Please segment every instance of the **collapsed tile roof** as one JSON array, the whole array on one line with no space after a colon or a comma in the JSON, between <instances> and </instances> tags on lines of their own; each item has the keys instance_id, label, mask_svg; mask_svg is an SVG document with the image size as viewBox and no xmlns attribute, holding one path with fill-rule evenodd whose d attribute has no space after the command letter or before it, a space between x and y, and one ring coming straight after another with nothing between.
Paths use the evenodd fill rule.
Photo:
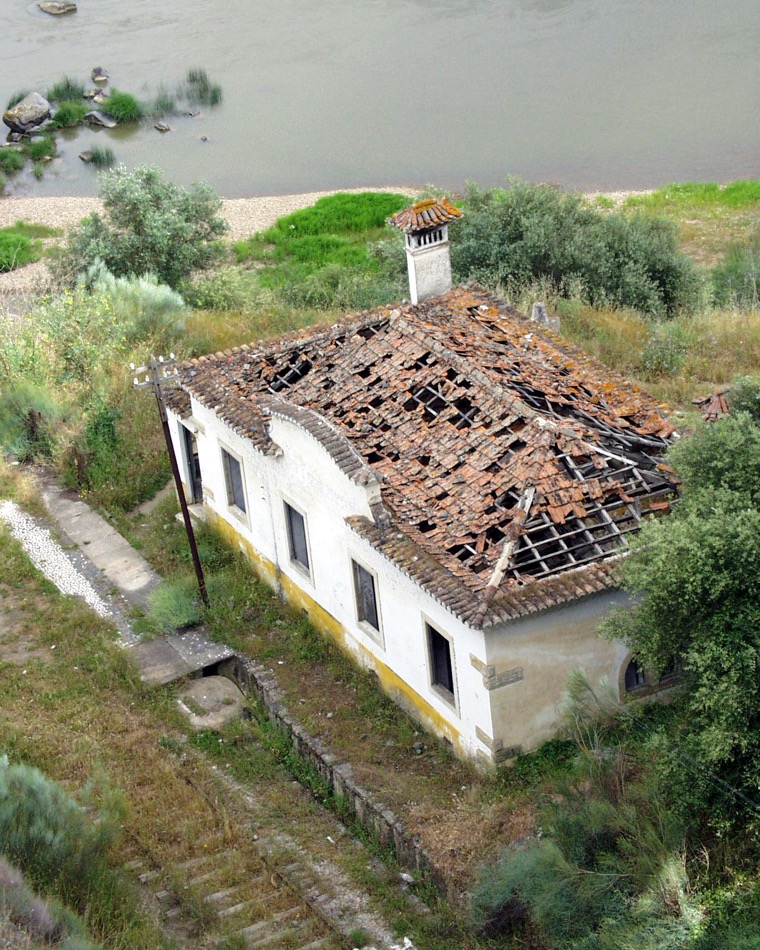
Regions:
<instances>
[{"instance_id":1,"label":"collapsed tile roof","mask_svg":"<svg viewBox=\"0 0 760 950\"><path fill-rule=\"evenodd\" d=\"M180 367L182 389L203 403L264 452L273 450L267 427L270 415L287 414L319 439L346 474L366 484L378 481L383 501L373 520L358 516L347 519L350 527L471 626L485 627L587 596L613 586L615 561L645 513L667 509L676 489L676 478L661 458L675 430L652 398L480 288L471 285L421 303L363 313L329 329L309 329L260 346L244 347L187 362ZM175 397L175 411L182 412L182 397Z\"/></svg>"}]
</instances>

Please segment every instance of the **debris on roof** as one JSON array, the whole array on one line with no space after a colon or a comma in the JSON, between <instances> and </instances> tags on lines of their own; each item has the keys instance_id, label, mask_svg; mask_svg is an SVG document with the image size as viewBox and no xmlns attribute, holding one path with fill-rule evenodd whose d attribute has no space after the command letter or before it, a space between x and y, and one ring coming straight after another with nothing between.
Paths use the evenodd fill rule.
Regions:
<instances>
[{"instance_id":1,"label":"debris on roof","mask_svg":"<svg viewBox=\"0 0 760 950\"><path fill-rule=\"evenodd\" d=\"M349 525L468 623L485 626L594 593L613 584L613 561L625 550L626 540L647 513L667 510L678 480L661 458L675 430L653 398L478 287L461 287L423 303L365 313L329 329L310 329L258 347L244 347L185 363L180 368L182 388L266 452L272 400L329 420L329 426L311 427L315 438L330 440L329 452L350 478L369 468L380 484L386 519L349 518Z\"/></svg>"}]
</instances>

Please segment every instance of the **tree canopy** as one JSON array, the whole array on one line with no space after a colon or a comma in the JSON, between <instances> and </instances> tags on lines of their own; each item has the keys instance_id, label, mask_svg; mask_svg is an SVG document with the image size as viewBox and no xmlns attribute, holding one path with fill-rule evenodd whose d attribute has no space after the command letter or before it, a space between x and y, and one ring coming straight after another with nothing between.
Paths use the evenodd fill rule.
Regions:
<instances>
[{"instance_id":1,"label":"tree canopy","mask_svg":"<svg viewBox=\"0 0 760 950\"><path fill-rule=\"evenodd\" d=\"M683 738L702 763L736 785L748 799L759 803L755 819L760 818L760 497L760 426L748 413L739 413L722 419L675 446L669 456L683 480L683 495L667 519L646 522L622 567L622 587L641 596L634 606L612 613L603 624L606 635L623 639L630 646L635 658L656 675L675 659L683 668L682 689L688 709Z\"/></svg>"},{"instance_id":2,"label":"tree canopy","mask_svg":"<svg viewBox=\"0 0 760 950\"><path fill-rule=\"evenodd\" d=\"M130 172L123 165L100 175L100 185L105 215L95 213L84 220L81 226L71 233L63 261L63 270L69 277L83 274L98 261L102 261L110 273L117 277L151 274L161 282L175 289L194 270L209 266L220 254L216 240L229 229L226 222L219 214L222 202L207 183L196 183L187 189L165 181L160 170L154 167L142 166Z\"/></svg>"}]
</instances>

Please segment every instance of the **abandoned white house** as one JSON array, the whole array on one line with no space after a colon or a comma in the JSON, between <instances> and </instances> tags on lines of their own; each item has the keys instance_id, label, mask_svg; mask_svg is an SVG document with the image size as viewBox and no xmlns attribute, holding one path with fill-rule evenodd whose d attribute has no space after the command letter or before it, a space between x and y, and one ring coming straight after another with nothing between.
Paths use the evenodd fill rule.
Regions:
<instances>
[{"instance_id":1,"label":"abandoned white house","mask_svg":"<svg viewBox=\"0 0 760 950\"><path fill-rule=\"evenodd\" d=\"M406 233L412 272L417 252L428 256L412 281L413 303L366 312L328 329L309 329L271 342L190 360L180 367L181 388L172 398L170 420L190 499L251 557L260 574L364 664L375 670L383 687L424 724L451 741L460 754L497 763L553 735L569 672L581 668L593 681L605 675L622 694L646 683L622 644L599 640L594 628L612 600L615 562L644 513L669 507L676 480L661 458L674 429L650 397L478 287L450 288L446 225L458 212L445 202L426 202L395 217Z\"/></svg>"}]
</instances>

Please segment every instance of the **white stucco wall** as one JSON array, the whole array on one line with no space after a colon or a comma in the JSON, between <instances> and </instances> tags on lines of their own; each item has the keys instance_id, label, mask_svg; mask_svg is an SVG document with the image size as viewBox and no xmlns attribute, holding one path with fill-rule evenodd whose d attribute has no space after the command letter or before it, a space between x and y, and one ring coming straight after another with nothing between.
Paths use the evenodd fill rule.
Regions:
<instances>
[{"instance_id":1,"label":"white stucco wall","mask_svg":"<svg viewBox=\"0 0 760 950\"><path fill-rule=\"evenodd\" d=\"M487 631L487 662L492 667L496 683L499 677L506 682L490 691L495 740L500 740L505 749L521 747L524 752L534 748L556 734L565 697L568 674L579 669L596 689L603 678L616 701L620 698L620 673L630 654L622 643L606 641L595 633L599 622L613 604L626 604L626 596L619 592L610 592L520 621L495 627Z\"/></svg>"},{"instance_id":2,"label":"white stucco wall","mask_svg":"<svg viewBox=\"0 0 760 950\"><path fill-rule=\"evenodd\" d=\"M452 287L452 280L449 241L445 240L438 244L411 249L407 245L407 265L412 303L421 302L448 292Z\"/></svg>"},{"instance_id":3,"label":"white stucco wall","mask_svg":"<svg viewBox=\"0 0 760 950\"><path fill-rule=\"evenodd\" d=\"M345 518L357 514L371 518L368 490L345 476L320 443L296 423L277 417L271 419L270 436L282 453L276 457L264 455L222 423L214 414L193 400L191 425L195 428L207 508L234 529L243 550L263 558L263 575L356 657L358 661L375 670L384 689L428 727L450 740L459 753L473 757L491 752L478 736L492 736L490 699L480 672L470 663L471 654L485 660L485 635L466 626L348 527ZM451 703L432 685L426 622L450 641L455 681L455 703ZM375 576L381 630L379 635L358 621L353 582L352 558ZM310 569L308 573L289 557L284 501L306 516ZM221 452L223 447L242 462L247 503L245 515L228 506ZM184 447L176 419L171 420L178 456L184 459ZM179 465L187 480L187 464Z\"/></svg>"}]
</instances>

